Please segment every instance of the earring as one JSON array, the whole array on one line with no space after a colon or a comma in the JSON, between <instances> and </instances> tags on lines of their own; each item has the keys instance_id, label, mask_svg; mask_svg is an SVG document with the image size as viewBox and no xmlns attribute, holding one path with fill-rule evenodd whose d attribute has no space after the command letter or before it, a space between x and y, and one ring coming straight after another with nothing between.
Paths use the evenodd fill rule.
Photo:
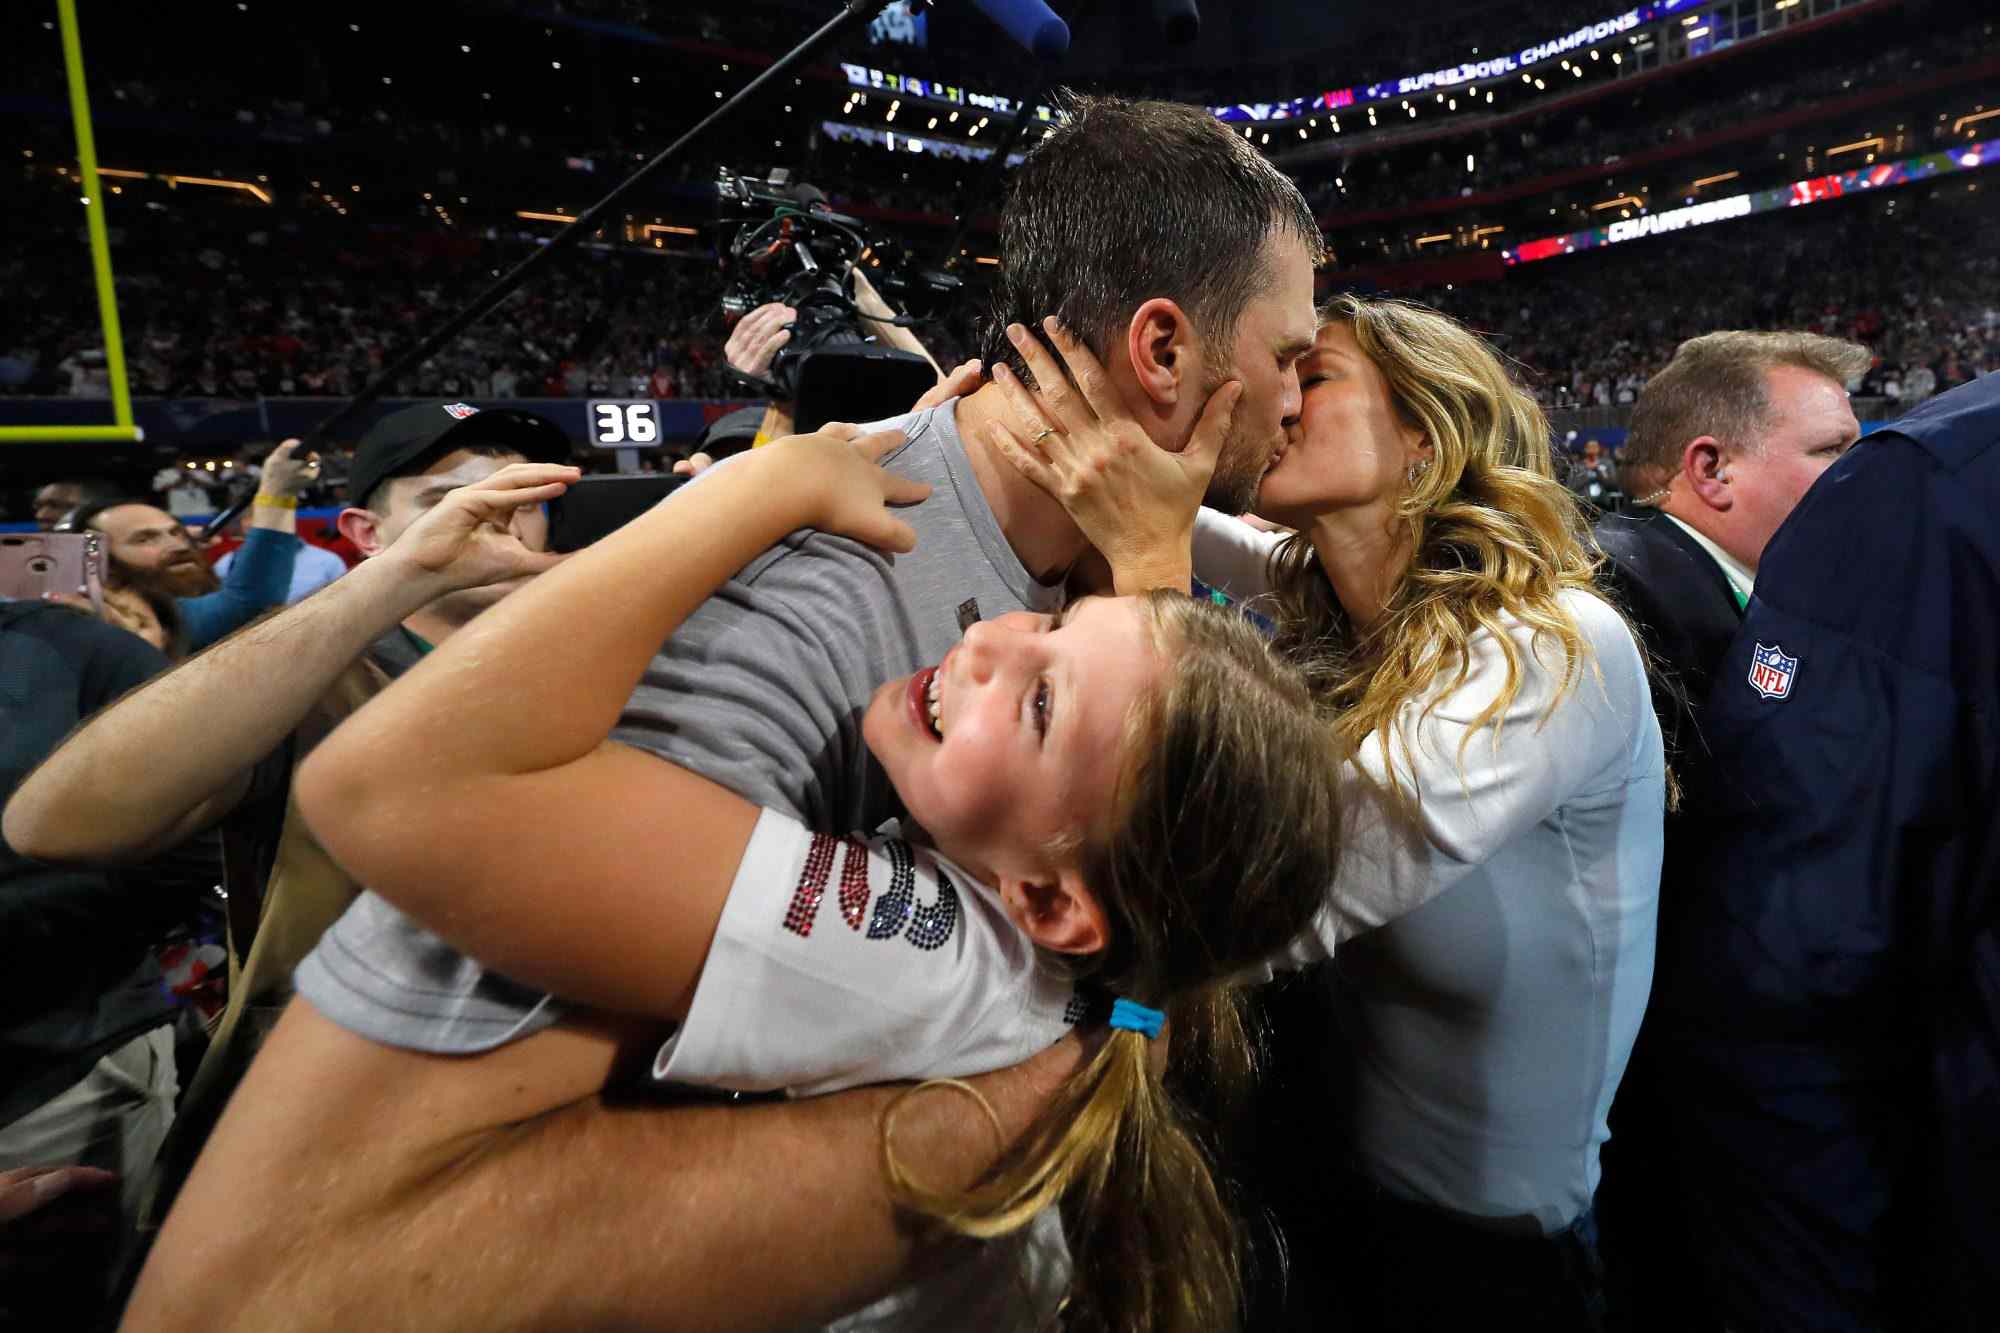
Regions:
<instances>
[{"instance_id":1,"label":"earring","mask_svg":"<svg viewBox=\"0 0 2000 1333\"><path fill-rule=\"evenodd\" d=\"M1412 462L1407 469L1406 476L1407 482L1413 486L1426 474L1432 465L1432 460L1427 457L1420 457Z\"/></svg>"}]
</instances>

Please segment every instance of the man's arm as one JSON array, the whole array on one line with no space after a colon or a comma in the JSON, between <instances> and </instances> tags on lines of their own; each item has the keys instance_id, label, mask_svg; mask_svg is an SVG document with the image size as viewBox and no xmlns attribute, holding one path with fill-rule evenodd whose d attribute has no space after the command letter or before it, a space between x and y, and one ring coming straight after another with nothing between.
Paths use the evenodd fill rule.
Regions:
<instances>
[{"instance_id":1,"label":"man's arm","mask_svg":"<svg viewBox=\"0 0 2000 1333\"><path fill-rule=\"evenodd\" d=\"M889 346L920 355L930 362L934 371L942 377L945 372L911 328L893 323L898 317L859 266L852 269L853 301L867 329Z\"/></svg>"},{"instance_id":2,"label":"man's arm","mask_svg":"<svg viewBox=\"0 0 2000 1333\"><path fill-rule=\"evenodd\" d=\"M190 646L197 650L217 641L267 609L285 603L301 543L296 534L297 496L317 474L317 459L293 457L299 441L293 438L278 445L265 460L262 477L247 520L245 543L236 553L220 591L180 601Z\"/></svg>"},{"instance_id":3,"label":"man's arm","mask_svg":"<svg viewBox=\"0 0 2000 1333\"><path fill-rule=\"evenodd\" d=\"M473 516L465 505L472 492L537 503L554 479L569 479L572 469L517 464L449 496L391 547L316 595L257 624L136 691L80 728L18 788L0 821L8 843L24 855L43 861L135 862L145 859L226 815L244 797L254 765L274 750L369 644L438 595L526 573L553 561Z\"/></svg>"},{"instance_id":4,"label":"man's arm","mask_svg":"<svg viewBox=\"0 0 2000 1333\"><path fill-rule=\"evenodd\" d=\"M126 1315L126 1328L151 1332L370 1328L507 1333L578 1328L752 1330L813 1326L870 1301L917 1270L924 1237L893 1209L882 1168L881 1116L900 1088L867 1088L809 1101L740 1106L611 1105L597 1095L629 1027L581 1020L480 1056L440 1057L390 1049L346 1032L296 1000L244 1081L167 1222ZM927 1186L962 1186L990 1166L1000 1147L984 1114L963 1095L940 1089L918 1094L897 1119L898 1151L925 1166ZM1011 1138L1022 1132L1088 1053L1074 1035L1020 1067L972 1079Z\"/></svg>"}]
</instances>

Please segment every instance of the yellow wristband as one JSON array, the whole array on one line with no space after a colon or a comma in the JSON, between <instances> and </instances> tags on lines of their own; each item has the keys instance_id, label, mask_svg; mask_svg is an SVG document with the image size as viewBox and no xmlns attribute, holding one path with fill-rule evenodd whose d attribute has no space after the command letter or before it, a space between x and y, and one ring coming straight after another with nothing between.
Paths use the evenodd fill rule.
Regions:
<instances>
[{"instance_id":1,"label":"yellow wristband","mask_svg":"<svg viewBox=\"0 0 2000 1333\"><path fill-rule=\"evenodd\" d=\"M260 492L255 495L254 504L257 506L292 510L296 510L298 506L297 496L276 495Z\"/></svg>"},{"instance_id":2,"label":"yellow wristband","mask_svg":"<svg viewBox=\"0 0 2000 1333\"><path fill-rule=\"evenodd\" d=\"M771 442L773 438L760 429L755 436L750 447L753 448L761 447Z\"/></svg>"}]
</instances>

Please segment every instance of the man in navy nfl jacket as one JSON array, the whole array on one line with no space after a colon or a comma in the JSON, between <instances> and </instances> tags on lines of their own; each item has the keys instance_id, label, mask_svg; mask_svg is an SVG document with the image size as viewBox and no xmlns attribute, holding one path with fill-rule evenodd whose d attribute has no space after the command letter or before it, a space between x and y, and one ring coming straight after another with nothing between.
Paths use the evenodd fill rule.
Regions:
<instances>
[{"instance_id":1,"label":"man in navy nfl jacket","mask_svg":"<svg viewBox=\"0 0 2000 1333\"><path fill-rule=\"evenodd\" d=\"M1702 725L1715 761L1711 835L1686 884L1701 888L1660 942L1662 982L1653 999L1674 1070L1678 1165L1691 1192L1703 1264L1730 1327L1775 1333L1918 1328L1953 1332L2000 1327L2000 706L2000 375L1944 393L1857 447L1814 485L1767 549L1742 629L1717 671Z\"/></svg>"}]
</instances>

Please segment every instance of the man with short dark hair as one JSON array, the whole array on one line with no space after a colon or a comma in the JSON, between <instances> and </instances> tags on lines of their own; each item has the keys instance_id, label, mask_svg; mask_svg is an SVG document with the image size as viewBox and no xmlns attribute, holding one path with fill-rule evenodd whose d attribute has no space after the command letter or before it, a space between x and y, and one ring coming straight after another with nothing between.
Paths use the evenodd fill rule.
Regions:
<instances>
[{"instance_id":1,"label":"man with short dark hair","mask_svg":"<svg viewBox=\"0 0 2000 1333\"><path fill-rule=\"evenodd\" d=\"M510 1320L559 1326L635 1325L662 1317L702 1328L788 1326L830 1319L884 1293L909 1264L913 1240L896 1229L879 1171L874 1124L851 1118L878 1090L855 1092L822 1143L783 1164L737 1159L737 1178L691 1219L681 1179L649 1175L650 1112L609 1116L599 1095L623 1043L658 1034L578 1012L482 968L371 894L362 896L299 969L299 996L190 1181L132 1306L147 1327L194 1327L283 1307L361 1321L491 1329ZM697 610L651 665L614 736L829 833L875 828L899 809L857 726L878 682L942 659L968 619L1060 606L1065 578L1089 545L1061 507L999 456L986 427L1008 411L993 385L882 424L906 437L884 465L932 486L931 499L897 512L917 531L917 554L894 558L821 533L794 533ZM1063 310L1104 361L1109 382L1162 450L1222 455L1226 504L1246 504L1300 403L1295 362L1313 345L1312 269L1322 250L1309 211L1290 181L1217 122L1192 108L1089 99L1032 151L1007 205L1002 269L1044 274L998 310L1022 337L1047 309ZM1017 1133L1076 1052L1065 1042L994 1087L1004 1125ZM935 1159L940 1182L976 1175L992 1145L980 1119L948 1120L961 1142ZM593 1209L581 1220L499 1200L577 1201ZM522 1112L555 1088L576 1099L554 1111ZM1231 377L1243 385L1231 419L1216 387ZM841 1174L822 1151L836 1141L851 1153L852 1169ZM1064 273L1093 299L1057 303ZM262 1308L236 1297L254 1269ZM1164 190L1165 180L1199 187L1201 203ZM359 1291L340 1276L363 1268L377 1279ZM1116 282L1088 278L1093 264L1118 265ZM365 1161L342 1148L365 1125ZM285 1263L257 1265L279 1236ZM386 1081L406 1092L393 1104L375 1094ZM454 1274L448 1294L431 1279L442 1268ZM463 1171L435 1169L472 1151ZM631 1249L625 1236L669 1238Z\"/></svg>"},{"instance_id":2,"label":"man with short dark hair","mask_svg":"<svg viewBox=\"0 0 2000 1333\"><path fill-rule=\"evenodd\" d=\"M1594 531L1608 559L1603 575L1632 617L1655 664L1655 703L1681 794L1680 810L1667 815L1660 893L1661 934L1664 939L1687 897L1701 890L1686 868L1709 836L1706 811L1715 793L1700 711L1719 663L1738 631L1765 546L1808 489L1860 436L1844 384L1868 363L1869 352L1858 344L1812 334L1724 331L1688 340L1638 396L1620 472L1641 509L1601 520ZM1664 1104L1651 1019L1642 1028L1612 1111L1599 1200L1607 1262L1636 1327L1683 1333L1716 1326L1692 1277L1677 1177L1662 1151ZM1675 986L1674 964L1664 957L1656 964L1655 995Z\"/></svg>"},{"instance_id":3,"label":"man with short dark hair","mask_svg":"<svg viewBox=\"0 0 2000 1333\"><path fill-rule=\"evenodd\" d=\"M1204 504L1235 515L1246 512L1295 403L1287 403L1273 386L1302 352L1296 315L1284 325L1242 327L1244 314L1302 268L1307 278L1326 253L1317 222L1296 187L1243 139L1225 131L1201 108L1177 103L1085 97L1066 102L1067 120L1015 171L1001 225L1001 254L983 357L1029 379L1025 362L1005 337L1010 324L1043 338L1041 319L1052 317L1087 345L1132 397L1146 401L1151 382L1171 373L1187 377L1183 395L1198 407L1228 378L1243 379L1244 395ZM1157 420L1163 405L1155 398L1144 405ZM1246 235L1262 235L1261 245L1244 246Z\"/></svg>"},{"instance_id":4,"label":"man with short dark hair","mask_svg":"<svg viewBox=\"0 0 2000 1333\"><path fill-rule=\"evenodd\" d=\"M45 484L35 494L32 504L33 518L42 531L52 530L68 515L86 505L107 502L116 498L119 492L110 483L98 480L60 480Z\"/></svg>"}]
</instances>

